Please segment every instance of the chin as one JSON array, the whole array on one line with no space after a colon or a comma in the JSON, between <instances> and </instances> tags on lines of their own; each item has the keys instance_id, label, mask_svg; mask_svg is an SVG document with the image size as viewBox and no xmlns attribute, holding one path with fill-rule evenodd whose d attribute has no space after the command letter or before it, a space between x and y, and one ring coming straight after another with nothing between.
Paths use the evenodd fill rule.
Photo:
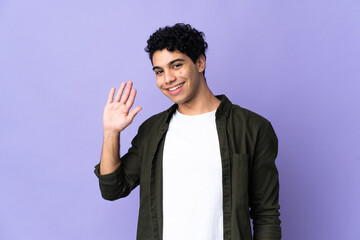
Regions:
<instances>
[{"instance_id":1,"label":"chin","mask_svg":"<svg viewBox=\"0 0 360 240\"><path fill-rule=\"evenodd\" d=\"M166 95L171 101L177 104L182 104L184 101L185 103L184 99L176 97L169 95L171 96L167 95Z\"/></svg>"},{"instance_id":2,"label":"chin","mask_svg":"<svg viewBox=\"0 0 360 240\"><path fill-rule=\"evenodd\" d=\"M183 104L187 102L187 99L181 98L176 98L178 99L174 98L172 99L170 98L173 102L179 105L179 104Z\"/></svg>"}]
</instances>

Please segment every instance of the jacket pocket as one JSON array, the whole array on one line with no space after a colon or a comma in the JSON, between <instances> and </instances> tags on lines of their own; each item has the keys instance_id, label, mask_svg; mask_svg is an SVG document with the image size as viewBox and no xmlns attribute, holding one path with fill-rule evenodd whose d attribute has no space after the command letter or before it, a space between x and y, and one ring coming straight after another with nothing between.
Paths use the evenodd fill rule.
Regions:
<instances>
[{"instance_id":1,"label":"jacket pocket","mask_svg":"<svg viewBox=\"0 0 360 240\"><path fill-rule=\"evenodd\" d=\"M246 154L232 154L232 178L231 176L232 182L232 197L233 203L234 203L239 206L249 207L249 196L248 192L249 176L248 168L249 164L249 156Z\"/></svg>"}]
</instances>

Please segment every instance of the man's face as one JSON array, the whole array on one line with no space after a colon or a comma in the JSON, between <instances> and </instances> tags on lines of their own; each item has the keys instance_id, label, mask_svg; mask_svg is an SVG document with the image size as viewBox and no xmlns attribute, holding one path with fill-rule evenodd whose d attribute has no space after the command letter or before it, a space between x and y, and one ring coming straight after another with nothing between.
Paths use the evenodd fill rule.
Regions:
<instances>
[{"instance_id":1,"label":"man's face","mask_svg":"<svg viewBox=\"0 0 360 240\"><path fill-rule=\"evenodd\" d=\"M205 67L205 58L200 57L198 61L195 63L185 54L178 51L171 52L165 49L156 51L153 55L153 69L156 75L156 82L159 89L174 102L178 104L190 103L200 91L200 78Z\"/></svg>"}]
</instances>

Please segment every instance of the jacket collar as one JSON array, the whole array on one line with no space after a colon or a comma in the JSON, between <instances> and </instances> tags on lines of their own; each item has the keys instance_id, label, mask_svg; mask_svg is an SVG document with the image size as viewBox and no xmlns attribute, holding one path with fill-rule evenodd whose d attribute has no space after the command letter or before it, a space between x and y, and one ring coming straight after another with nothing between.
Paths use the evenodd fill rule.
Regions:
<instances>
[{"instance_id":1,"label":"jacket collar","mask_svg":"<svg viewBox=\"0 0 360 240\"><path fill-rule=\"evenodd\" d=\"M229 114L232 103L231 102L225 95L216 95L216 96L221 102L216 112L216 118L224 116L227 117ZM173 104L171 107L166 110L165 119L166 122L169 123L172 115L173 115L176 110L178 106L177 104Z\"/></svg>"},{"instance_id":2,"label":"jacket collar","mask_svg":"<svg viewBox=\"0 0 360 240\"><path fill-rule=\"evenodd\" d=\"M223 116L228 117L230 112L230 109L232 105L232 102L224 95L218 95L216 96L221 102L216 112L216 117L220 117Z\"/></svg>"}]
</instances>

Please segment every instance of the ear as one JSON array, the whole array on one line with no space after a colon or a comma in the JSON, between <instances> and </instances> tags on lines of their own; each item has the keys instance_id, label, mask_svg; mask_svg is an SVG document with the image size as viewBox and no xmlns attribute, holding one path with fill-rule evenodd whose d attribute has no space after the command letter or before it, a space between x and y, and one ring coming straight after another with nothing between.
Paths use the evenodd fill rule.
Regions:
<instances>
[{"instance_id":1,"label":"ear","mask_svg":"<svg viewBox=\"0 0 360 240\"><path fill-rule=\"evenodd\" d=\"M203 72L205 70L206 66L206 59L204 55L202 53L198 58L196 62L196 66L197 66L199 72Z\"/></svg>"}]
</instances>

